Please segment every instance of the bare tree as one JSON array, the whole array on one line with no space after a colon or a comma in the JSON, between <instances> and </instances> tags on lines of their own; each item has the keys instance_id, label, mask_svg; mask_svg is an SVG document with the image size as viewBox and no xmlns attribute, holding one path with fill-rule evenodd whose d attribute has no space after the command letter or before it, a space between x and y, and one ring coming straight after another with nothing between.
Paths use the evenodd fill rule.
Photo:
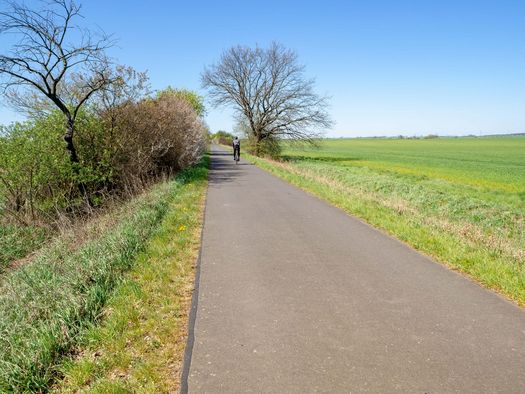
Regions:
<instances>
[{"instance_id":1,"label":"bare tree","mask_svg":"<svg viewBox=\"0 0 525 394\"><path fill-rule=\"evenodd\" d=\"M280 139L311 141L322 134L325 129L331 127L332 123L327 112L327 98L317 95L314 91L314 80L304 78L304 66L299 64L297 54L274 42L268 49L237 46L229 49L222 54L219 62L205 69L202 75L202 86L208 90L213 106L234 105L239 122L247 128L251 138L255 139L255 154L259 153L260 144L267 140L274 142Z\"/></svg>"},{"instance_id":2,"label":"bare tree","mask_svg":"<svg viewBox=\"0 0 525 394\"><path fill-rule=\"evenodd\" d=\"M10 35L15 39L9 53L0 54L0 85L8 97L20 107L29 108L46 108L46 103L51 103L63 113L66 121L66 132L63 137L66 143L66 148L72 163L80 163L74 143L75 123L80 109L94 93L104 88L110 81L110 64L105 54L105 50L112 45L111 38L103 34L97 36L75 24L76 19L80 18L80 6L71 0L51 0L41 3L47 6L41 10L30 9L23 3L7 1L8 10L0 12L0 33L6 38Z\"/></svg>"}]
</instances>

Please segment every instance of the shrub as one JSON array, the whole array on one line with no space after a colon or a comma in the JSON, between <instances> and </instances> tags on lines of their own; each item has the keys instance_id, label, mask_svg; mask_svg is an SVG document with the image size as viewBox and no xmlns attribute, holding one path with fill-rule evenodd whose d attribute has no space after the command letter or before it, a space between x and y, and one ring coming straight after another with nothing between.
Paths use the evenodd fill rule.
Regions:
<instances>
[{"instance_id":1,"label":"shrub","mask_svg":"<svg viewBox=\"0 0 525 394\"><path fill-rule=\"evenodd\" d=\"M222 130L219 130L219 131L214 134L213 134L212 138L214 142L219 144L226 145L231 145L232 141L234 137L232 134Z\"/></svg>"},{"instance_id":2,"label":"shrub","mask_svg":"<svg viewBox=\"0 0 525 394\"><path fill-rule=\"evenodd\" d=\"M282 150L279 140L270 137L257 142L253 139L249 139L247 142L247 151L250 153L260 157L268 157L273 159L277 159L280 155Z\"/></svg>"},{"instance_id":3,"label":"shrub","mask_svg":"<svg viewBox=\"0 0 525 394\"><path fill-rule=\"evenodd\" d=\"M157 92L157 99L167 96L171 96L176 97L185 101L190 105L199 117L203 117L206 112L203 98L195 92L185 89L176 89L169 86L165 89Z\"/></svg>"},{"instance_id":4,"label":"shrub","mask_svg":"<svg viewBox=\"0 0 525 394\"><path fill-rule=\"evenodd\" d=\"M145 184L159 176L166 175L185 168L197 162L201 158L206 146L206 130L201 120L191 106L185 99L172 95L163 95L155 99L146 99L136 103L131 103L118 108L112 119L114 123L113 134L106 145L111 151L111 165L120 188L131 188Z\"/></svg>"},{"instance_id":5,"label":"shrub","mask_svg":"<svg viewBox=\"0 0 525 394\"><path fill-rule=\"evenodd\" d=\"M99 205L106 195L132 190L150 183L160 176L168 175L196 163L201 157L206 145L206 130L201 119L186 98L175 95L165 94L153 99L145 99L138 102L128 102L111 111L111 117L106 113L99 117L95 112L86 110L78 115L75 140L80 160L79 164L72 164L64 148L63 137L66 129L62 115L56 111L27 122L13 124L0 130L0 214L23 225L47 220L58 212L74 213L87 205L91 207ZM77 187L81 183L84 193Z\"/></svg>"},{"instance_id":6,"label":"shrub","mask_svg":"<svg viewBox=\"0 0 525 394\"><path fill-rule=\"evenodd\" d=\"M22 123L17 123L3 129L3 135L0 139L0 212L21 223L26 224L30 221L35 219L39 211L48 211L54 208L63 208L71 197L71 186L72 176L71 165L63 148L59 142L63 133L63 121L53 114L48 117Z\"/></svg>"},{"instance_id":7,"label":"shrub","mask_svg":"<svg viewBox=\"0 0 525 394\"><path fill-rule=\"evenodd\" d=\"M71 164L63 145L63 136L65 127L62 115L55 111L48 115L21 123L17 123L3 129L3 135L0 139L0 214L24 225L45 222L59 212L73 213L86 206L86 197L90 198L91 205L98 205L95 198L107 185L114 173L108 158L104 132L100 119L93 114L85 111L79 114L77 121L77 140L79 148L80 164ZM78 188L78 184L82 184L86 192L85 196Z\"/></svg>"},{"instance_id":8,"label":"shrub","mask_svg":"<svg viewBox=\"0 0 525 394\"><path fill-rule=\"evenodd\" d=\"M79 158L79 163L72 163L67 154L63 138L66 126L63 115L57 111L47 112L27 121L0 128L0 225L10 229L0 233L0 246L7 243L7 234L30 234L33 227L46 227L45 236L51 235L56 228L58 218L72 219L90 214L96 206L103 205L108 198L130 196L152 183L188 167L199 161L207 145L207 129L195 108L201 97L189 91L171 89L153 98L143 98L145 77L127 69L119 72L121 84L81 111L77 116L74 140ZM10 259L22 258L40 245L44 240L40 235L34 239L28 238L27 247L8 248L10 252L2 254L0 265L4 268L10 265ZM34 234L43 234L36 229Z\"/></svg>"}]
</instances>

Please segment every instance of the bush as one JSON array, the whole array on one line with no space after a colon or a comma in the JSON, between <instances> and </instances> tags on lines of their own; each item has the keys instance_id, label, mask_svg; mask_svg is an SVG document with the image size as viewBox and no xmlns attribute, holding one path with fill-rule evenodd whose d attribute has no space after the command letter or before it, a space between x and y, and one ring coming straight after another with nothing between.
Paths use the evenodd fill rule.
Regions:
<instances>
[{"instance_id":1,"label":"bush","mask_svg":"<svg viewBox=\"0 0 525 394\"><path fill-rule=\"evenodd\" d=\"M3 129L3 135L0 139L0 212L11 217L20 223L26 224L30 221L34 221L39 211L48 211L54 208L63 208L72 197L70 193L73 179L73 175L71 166L62 143L63 121L54 114L48 117L22 123L17 123Z\"/></svg>"},{"instance_id":2,"label":"bush","mask_svg":"<svg viewBox=\"0 0 525 394\"><path fill-rule=\"evenodd\" d=\"M90 198L91 206L98 206L96 198L107 186L114 174L109 158L103 126L100 119L93 114L86 112L80 114L77 123L77 145L79 145L80 162L75 169L64 148L63 136L65 131L64 119L60 113L54 112L49 115L3 128L3 135L0 139L0 214L24 225L47 222L59 212L74 213L86 206L86 197ZM81 183L88 194L84 196L78 187Z\"/></svg>"},{"instance_id":3,"label":"bush","mask_svg":"<svg viewBox=\"0 0 525 394\"><path fill-rule=\"evenodd\" d=\"M207 140L207 131L201 118L194 108L200 97L183 90L171 94L160 94L155 98L138 99L136 95L123 95L110 106L94 105L83 109L77 117L74 140L79 158L79 163L72 163L67 155L63 138L65 131L64 115L57 111L23 122L0 128L0 225L16 230L8 233L30 233L23 228L46 227L45 233L50 235L57 226L57 218L64 218L69 220L92 213L94 208L104 204L108 199L128 197L160 179L167 177L198 162L206 148ZM44 240L37 236L37 242L28 242L25 248L11 248L9 253L1 253L0 265L4 268L10 265L9 259L21 258L39 246ZM7 242L6 231L0 234L0 246Z\"/></svg>"},{"instance_id":4,"label":"bush","mask_svg":"<svg viewBox=\"0 0 525 394\"><path fill-rule=\"evenodd\" d=\"M252 154L259 157L268 157L274 159L276 159L280 157L282 150L279 140L270 137L257 142L252 139L248 139L247 151Z\"/></svg>"},{"instance_id":5,"label":"bush","mask_svg":"<svg viewBox=\"0 0 525 394\"><path fill-rule=\"evenodd\" d=\"M75 139L80 161L75 169L67 156L63 140L65 125L62 114L58 112L22 123L18 123L0 129L0 213L23 225L47 220L58 212L73 213L88 203L91 207L99 205L105 196L113 193L120 194L148 184L162 176L170 174L194 164L201 158L206 146L206 131L202 121L186 98L175 95L162 95L155 99L145 99L137 103L129 102L101 116L92 111L83 111L78 117ZM77 187L81 183L85 194Z\"/></svg>"},{"instance_id":6,"label":"bush","mask_svg":"<svg viewBox=\"0 0 525 394\"><path fill-rule=\"evenodd\" d=\"M184 99L174 95L162 95L156 99L148 99L135 103L127 104L119 108L114 112L111 120L114 124L112 136L105 145L111 150L111 165L120 188L131 188L143 185L162 175L168 175L174 172L185 168L199 161L206 148L206 130L202 122L190 104ZM106 117L105 122L111 121Z\"/></svg>"},{"instance_id":7,"label":"bush","mask_svg":"<svg viewBox=\"0 0 525 394\"><path fill-rule=\"evenodd\" d=\"M231 145L234 138L232 134L222 130L219 130L219 131L212 135L212 139L215 143L225 145Z\"/></svg>"},{"instance_id":8,"label":"bush","mask_svg":"<svg viewBox=\"0 0 525 394\"><path fill-rule=\"evenodd\" d=\"M162 90L157 93L157 99L161 98L165 96L171 96L176 97L185 101L192 107L195 112L199 117L203 117L206 112L203 98L195 92L185 89L178 89L168 86L166 89Z\"/></svg>"}]
</instances>

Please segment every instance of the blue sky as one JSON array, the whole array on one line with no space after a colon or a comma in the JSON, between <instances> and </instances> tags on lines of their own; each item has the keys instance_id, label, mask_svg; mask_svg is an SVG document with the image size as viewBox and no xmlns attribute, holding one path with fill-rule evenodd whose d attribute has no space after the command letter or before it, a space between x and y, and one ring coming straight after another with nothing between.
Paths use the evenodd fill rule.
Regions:
<instances>
[{"instance_id":1,"label":"blue sky","mask_svg":"<svg viewBox=\"0 0 525 394\"><path fill-rule=\"evenodd\" d=\"M119 40L110 53L120 62L149 72L153 87L158 89L170 85L200 91L200 74L205 66L215 62L223 50L236 44L265 46L273 40L297 51L309 77L316 78L317 92L331 96L331 113L336 125L326 136L415 135L434 133L449 135L525 132L525 1L494 0L418 1L218 1L126 1L90 0L83 3L83 13L89 23L96 24ZM219 129L231 130L234 123L229 109L210 109L206 120L213 132ZM0 122L5 123L17 117L4 108L0 113Z\"/></svg>"}]
</instances>

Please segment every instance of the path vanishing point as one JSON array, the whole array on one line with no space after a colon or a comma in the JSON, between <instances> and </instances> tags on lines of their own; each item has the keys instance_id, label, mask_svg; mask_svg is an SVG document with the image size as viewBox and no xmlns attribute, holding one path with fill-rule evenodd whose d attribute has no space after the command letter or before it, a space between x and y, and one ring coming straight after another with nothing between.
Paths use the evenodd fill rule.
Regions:
<instances>
[{"instance_id":1,"label":"path vanishing point","mask_svg":"<svg viewBox=\"0 0 525 394\"><path fill-rule=\"evenodd\" d=\"M181 392L200 393L349 393L353 392L388 393L525 393L525 310L422 255L409 247L326 203L244 161L236 166L230 153L213 147L202 243Z\"/></svg>"}]
</instances>

